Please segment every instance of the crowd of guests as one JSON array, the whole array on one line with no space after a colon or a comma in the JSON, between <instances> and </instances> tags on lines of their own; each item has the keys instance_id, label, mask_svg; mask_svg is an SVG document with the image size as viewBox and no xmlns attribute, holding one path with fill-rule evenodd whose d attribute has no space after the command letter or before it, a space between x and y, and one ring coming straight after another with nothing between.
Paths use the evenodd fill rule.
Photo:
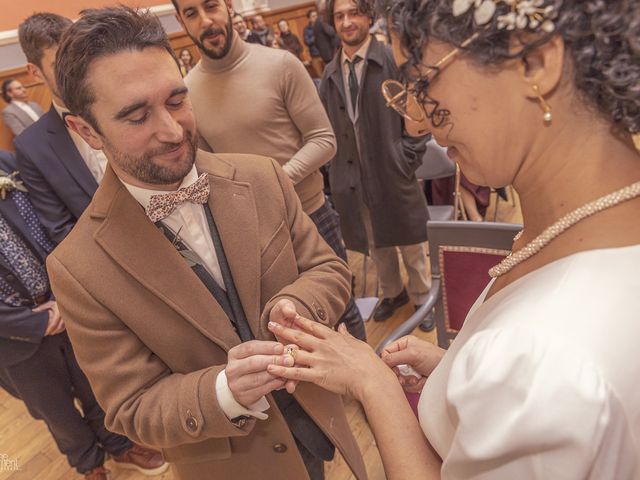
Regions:
<instances>
[{"instance_id":1,"label":"crowd of guests","mask_svg":"<svg viewBox=\"0 0 640 480\"><path fill-rule=\"evenodd\" d=\"M324 464L339 451L358 480L368 477L340 397L347 392L363 403L389 478L558 478L635 478L639 472L640 403L630 381L640 372L632 358L635 346L640 231L628 221L638 210L640 169L631 136L640 130L637 89L629 56L636 55L638 13L622 0L605 9L598 1L549 3L535 12L508 10L520 2L491 1L497 13L469 0L444 9L445 2L382 2L379 17L369 2L331 0L309 13L303 39L320 79L318 88L301 61L303 45L283 18L276 33L256 14L250 23L223 3L172 0L179 21L196 48L175 53L160 23L152 14L123 7L85 10L76 22L52 13L37 13L22 21L17 31L30 75L48 86L53 102L45 114L14 78L2 84L5 123L15 132L15 154L0 151L0 386L25 403L32 417L43 420L72 467L89 480L109 479L105 462L157 476L172 466L177 479L242 478L324 478ZM520 191L526 228L514 245L515 254L497 268L455 344L447 351L408 336L386 347L381 360L366 343L365 323L355 302L347 248L373 258L382 295L371 317L384 322L409 301L418 310L428 294L426 251L428 211L424 191L415 177L432 134L463 167L468 195L481 185L514 185ZM595 326L603 313L611 314L621 334L603 341ZM594 271L610 281L597 298L583 298ZM404 398L403 388L422 392L419 424ZM616 32L574 22L586 12L605 26L617 21ZM627 75L593 73L612 57ZM386 81L397 81L405 89L391 100L381 94ZM513 30L527 31L514 54ZM607 179L598 174L609 161L616 163ZM595 35L612 36L594 48ZM415 376L398 368L409 364Z\"/></svg>"}]
</instances>

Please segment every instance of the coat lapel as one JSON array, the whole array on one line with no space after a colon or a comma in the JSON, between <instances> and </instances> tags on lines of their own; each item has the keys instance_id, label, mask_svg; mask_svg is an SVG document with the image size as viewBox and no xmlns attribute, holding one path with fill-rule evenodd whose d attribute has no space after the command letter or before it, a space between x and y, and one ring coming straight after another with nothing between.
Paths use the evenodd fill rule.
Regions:
<instances>
[{"instance_id":1,"label":"coat lapel","mask_svg":"<svg viewBox=\"0 0 640 480\"><path fill-rule=\"evenodd\" d=\"M345 89L340 62L342 57L341 50L335 54L333 59L327 66L327 74L334 83L340 95L342 102L342 106L346 109L346 98Z\"/></svg>"},{"instance_id":2,"label":"coat lapel","mask_svg":"<svg viewBox=\"0 0 640 480\"><path fill-rule=\"evenodd\" d=\"M224 250L238 294L251 329L255 336L259 335L260 305L260 278L260 250L259 246L257 209L250 184L233 181L234 167L216 158L213 164L214 168L210 168L212 161L198 162L198 169L209 174L211 190L209 204L214 220L219 231Z\"/></svg>"},{"instance_id":3,"label":"coat lapel","mask_svg":"<svg viewBox=\"0 0 640 480\"><path fill-rule=\"evenodd\" d=\"M76 182L87 194L90 198L93 197L98 185L73 141L64 123L53 106L47 114L48 125L49 141L52 148L61 162Z\"/></svg>"},{"instance_id":4,"label":"coat lapel","mask_svg":"<svg viewBox=\"0 0 640 480\"><path fill-rule=\"evenodd\" d=\"M92 213L94 217L104 217L104 221L95 234L96 241L117 264L137 280L150 294L158 297L204 335L226 351L240 342L223 310L204 285L197 277L182 257L155 225L146 216L143 210L118 179L111 169L107 168L101 186L96 195Z\"/></svg>"}]
</instances>

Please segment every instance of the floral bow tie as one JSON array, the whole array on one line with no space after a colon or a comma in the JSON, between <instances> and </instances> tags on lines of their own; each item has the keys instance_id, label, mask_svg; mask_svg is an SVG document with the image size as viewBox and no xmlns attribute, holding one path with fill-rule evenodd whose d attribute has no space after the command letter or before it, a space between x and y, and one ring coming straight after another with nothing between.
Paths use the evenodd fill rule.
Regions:
<instances>
[{"instance_id":1,"label":"floral bow tie","mask_svg":"<svg viewBox=\"0 0 640 480\"><path fill-rule=\"evenodd\" d=\"M146 210L146 213L150 220L154 223L165 218L171 214L177 207L186 202L203 204L208 200L210 192L210 187L207 175L208 174L204 173L199 176L198 180L189 186L180 188L174 192L164 194L152 195L148 206Z\"/></svg>"}]
</instances>

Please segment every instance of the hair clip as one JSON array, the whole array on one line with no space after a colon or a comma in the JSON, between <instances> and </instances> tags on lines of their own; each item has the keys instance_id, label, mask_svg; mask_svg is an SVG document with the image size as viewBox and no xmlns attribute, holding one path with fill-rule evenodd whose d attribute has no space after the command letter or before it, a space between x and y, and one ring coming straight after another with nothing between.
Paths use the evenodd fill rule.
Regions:
<instances>
[{"instance_id":1,"label":"hair clip","mask_svg":"<svg viewBox=\"0 0 640 480\"><path fill-rule=\"evenodd\" d=\"M549 33L555 31L555 26L551 19L555 18L557 12L553 5L544 6L545 0L454 0L452 6L453 15L457 17L464 14L474 7L473 21L478 25L485 25L493 18L499 4L510 5L511 11L497 17L497 28L508 30L522 29L540 30Z\"/></svg>"}]
</instances>

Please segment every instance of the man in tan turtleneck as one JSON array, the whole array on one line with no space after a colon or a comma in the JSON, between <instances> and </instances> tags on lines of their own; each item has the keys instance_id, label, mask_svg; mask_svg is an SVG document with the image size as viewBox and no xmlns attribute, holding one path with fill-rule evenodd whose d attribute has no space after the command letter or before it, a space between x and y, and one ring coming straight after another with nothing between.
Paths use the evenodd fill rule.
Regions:
<instances>
[{"instance_id":1,"label":"man in tan turtleneck","mask_svg":"<svg viewBox=\"0 0 640 480\"><path fill-rule=\"evenodd\" d=\"M323 180L319 168L331 160L336 152L335 137L312 80L299 60L289 53L242 41L232 27L229 9L222 0L172 0L178 13L177 18L201 52L201 60L185 79L191 98L200 136L216 153L245 153L262 155L274 158L282 167L294 184L304 210L314 222L321 235L340 257L347 261L338 215L326 199L323 190ZM345 323L351 334L362 340L366 339L364 323L352 297L340 322Z\"/></svg>"}]
</instances>

